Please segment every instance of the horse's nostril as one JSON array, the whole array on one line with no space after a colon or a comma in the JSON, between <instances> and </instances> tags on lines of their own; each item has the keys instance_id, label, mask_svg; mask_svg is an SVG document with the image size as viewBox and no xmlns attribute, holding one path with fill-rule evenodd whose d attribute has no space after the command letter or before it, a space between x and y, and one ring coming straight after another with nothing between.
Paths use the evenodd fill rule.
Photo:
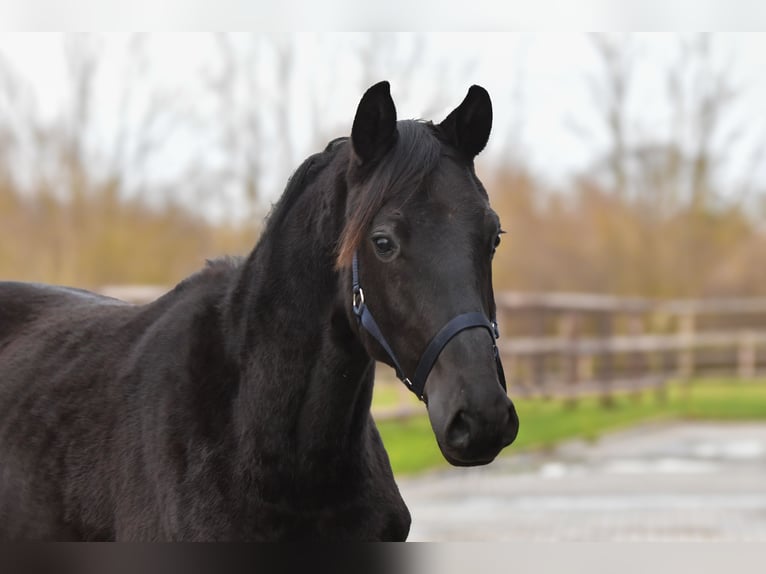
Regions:
<instances>
[{"instance_id":1,"label":"horse's nostril","mask_svg":"<svg viewBox=\"0 0 766 574\"><path fill-rule=\"evenodd\" d=\"M463 410L459 410L455 415L449 424L446 437L448 445L455 449L462 449L467 448L470 442L470 426L469 421Z\"/></svg>"},{"instance_id":2,"label":"horse's nostril","mask_svg":"<svg viewBox=\"0 0 766 574\"><path fill-rule=\"evenodd\" d=\"M503 435L503 443L505 447L510 444L516 439L519 428L519 420L513 403L511 403L508 408L507 414L508 418Z\"/></svg>"}]
</instances>

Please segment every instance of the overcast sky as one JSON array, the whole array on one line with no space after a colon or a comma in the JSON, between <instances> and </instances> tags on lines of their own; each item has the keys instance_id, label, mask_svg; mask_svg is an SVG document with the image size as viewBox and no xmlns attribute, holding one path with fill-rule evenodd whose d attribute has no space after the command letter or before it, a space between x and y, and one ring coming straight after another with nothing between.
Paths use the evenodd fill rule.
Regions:
<instances>
[{"instance_id":1,"label":"overcast sky","mask_svg":"<svg viewBox=\"0 0 766 574\"><path fill-rule=\"evenodd\" d=\"M522 34L489 33L399 35L387 40L386 49L401 50L401 57L378 55L377 79L390 79L400 117L425 117L438 120L460 101L471 83L485 85L494 100L495 128L485 156L490 163L521 159L553 184L563 185L569 177L586 170L604 152L607 141L589 82L601 74L601 65L588 35L573 33ZM328 138L347 133L368 74L357 55L369 40L367 34L286 34L271 36L273 43L291 43L295 49L293 90L289 96L267 91L278 71L267 57L258 67L259 82L267 88L256 96L267 101L288 97L292 114L290 139L294 142L290 168L275 161L272 171L264 176L271 194L279 192L289 169L316 147L315 134L302 126L318 109L320 129ZM766 52L766 34L723 34L713 39L715 65L725 69L740 91L731 114L732 128L745 128L730 162L723 167L723 178L736 178L766 137L763 104L766 100L766 79L763 72L763 56ZM205 97L202 80L219 68L219 57L214 36L206 34L168 34L150 36L144 46L149 65L148 79L201 116L220 113ZM632 132L643 137L649 131L659 140L668 135L671 112L667 102L666 75L677 57L678 35L650 34L625 38L635 49L634 72L628 105ZM40 114L54 117L62 107L67 78L61 34L7 35L0 36L0 53L30 85ZM96 39L102 56L94 121L98 137L107 140L120 121L132 121L120 116L120 95L128 75L124 59L132 38L125 34L105 34ZM161 179L193 157L208 156L216 162L211 135L205 131L212 121L183 129L164 144L152 169ZM403 73L401 64L415 45L420 53L412 70ZM234 42L246 46L253 38L237 36ZM766 182L766 167L761 166L755 177ZM14 113L0 104L0 113Z\"/></svg>"}]
</instances>

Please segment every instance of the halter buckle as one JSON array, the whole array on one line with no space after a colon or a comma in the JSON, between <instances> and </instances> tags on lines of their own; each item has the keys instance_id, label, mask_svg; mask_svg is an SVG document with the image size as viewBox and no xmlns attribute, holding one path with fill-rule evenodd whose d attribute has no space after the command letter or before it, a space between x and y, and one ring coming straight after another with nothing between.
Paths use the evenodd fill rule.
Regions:
<instances>
[{"instance_id":1,"label":"halter buckle","mask_svg":"<svg viewBox=\"0 0 766 574\"><path fill-rule=\"evenodd\" d=\"M361 287L357 287L353 292L352 299L352 304L353 310L355 314L360 315L364 304L364 295L363 291Z\"/></svg>"}]
</instances>

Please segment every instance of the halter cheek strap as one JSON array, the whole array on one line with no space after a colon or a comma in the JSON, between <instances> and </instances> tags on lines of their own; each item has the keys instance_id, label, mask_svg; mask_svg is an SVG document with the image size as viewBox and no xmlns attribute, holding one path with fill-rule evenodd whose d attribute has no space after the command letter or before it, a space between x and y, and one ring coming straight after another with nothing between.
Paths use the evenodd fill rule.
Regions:
<instances>
[{"instance_id":1,"label":"halter cheek strap","mask_svg":"<svg viewBox=\"0 0 766 574\"><path fill-rule=\"evenodd\" d=\"M419 399L423 400L424 387L429 374L443 349L452 338L464 330L479 327L487 329L491 336L493 349L499 381L503 389L506 390L506 383L503 369L496 343L499 335L496 322L493 317L490 321L483 313L473 312L461 314L448 321L431 340L419 361L414 374L411 378L405 376L404 371L370 311L365 303L364 293L359 280L359 266L356 252L353 258L352 267L353 310L360 324L383 348L391 360L397 376Z\"/></svg>"}]
</instances>

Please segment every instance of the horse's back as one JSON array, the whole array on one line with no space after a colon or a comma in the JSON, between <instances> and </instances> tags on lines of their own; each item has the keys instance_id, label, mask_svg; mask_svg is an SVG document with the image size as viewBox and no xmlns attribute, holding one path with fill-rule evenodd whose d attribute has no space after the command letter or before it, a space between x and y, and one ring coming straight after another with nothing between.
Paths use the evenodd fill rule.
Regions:
<instances>
[{"instance_id":1,"label":"horse's back","mask_svg":"<svg viewBox=\"0 0 766 574\"><path fill-rule=\"evenodd\" d=\"M8 281L0 281L0 352L4 340L22 331L38 320L49 320L58 311L66 310L85 305L128 305L126 303L88 291L80 289L40 284Z\"/></svg>"},{"instance_id":2,"label":"horse's back","mask_svg":"<svg viewBox=\"0 0 766 574\"><path fill-rule=\"evenodd\" d=\"M218 393L217 386L184 382L190 355L197 361L217 360L221 354L212 341L214 328L204 318L215 313L234 268L216 266L186 280L157 300L146 305L134 305L80 290L32 284L0 282L0 539L113 539L119 536L144 539L160 538L155 482L167 451L161 435L167 429L169 411L187 414L185 405L174 410L170 406ZM219 413L206 399L193 410L203 422ZM128 532L126 528L139 522L146 531ZM147 452L146 443L155 444Z\"/></svg>"}]
</instances>

